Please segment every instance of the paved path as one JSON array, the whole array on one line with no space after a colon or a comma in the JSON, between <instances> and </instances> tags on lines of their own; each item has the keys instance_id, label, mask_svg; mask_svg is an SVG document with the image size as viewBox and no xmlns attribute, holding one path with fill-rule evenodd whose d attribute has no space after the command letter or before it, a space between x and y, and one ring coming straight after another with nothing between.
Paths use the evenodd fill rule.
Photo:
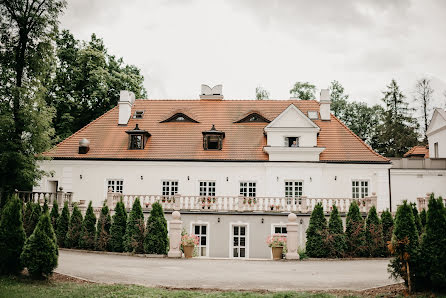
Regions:
<instances>
[{"instance_id":1,"label":"paved path","mask_svg":"<svg viewBox=\"0 0 446 298\"><path fill-rule=\"evenodd\" d=\"M59 265L56 272L103 283L138 284L148 286L162 286L178 288L205 288L259 290L315 290L338 289L359 290L391 284L395 282L388 278L387 268L388 260L350 260L336 261L332 260L320 261L267 261L215 259L196 259L188 260L184 259L146 258L130 256L87 253L75 251L61 250L59 257Z\"/></svg>"}]
</instances>

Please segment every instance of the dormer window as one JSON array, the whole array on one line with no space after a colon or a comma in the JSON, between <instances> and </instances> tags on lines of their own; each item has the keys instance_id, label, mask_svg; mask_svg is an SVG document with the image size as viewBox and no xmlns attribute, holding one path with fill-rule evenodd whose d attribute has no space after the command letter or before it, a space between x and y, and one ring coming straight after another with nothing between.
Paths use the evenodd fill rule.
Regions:
<instances>
[{"instance_id":1,"label":"dormer window","mask_svg":"<svg viewBox=\"0 0 446 298\"><path fill-rule=\"evenodd\" d=\"M148 139L151 135L148 131L144 130L141 130L138 125L137 123L135 127L133 130L126 131L127 134L129 134L129 143L128 148L132 150L143 150Z\"/></svg>"},{"instance_id":2,"label":"dormer window","mask_svg":"<svg viewBox=\"0 0 446 298\"><path fill-rule=\"evenodd\" d=\"M167 119L164 120L159 123L172 122L184 122L199 123L199 122L186 115L182 113L177 113Z\"/></svg>"},{"instance_id":3,"label":"dormer window","mask_svg":"<svg viewBox=\"0 0 446 298\"><path fill-rule=\"evenodd\" d=\"M299 137L285 137L285 146L288 147L299 147Z\"/></svg>"},{"instance_id":4,"label":"dormer window","mask_svg":"<svg viewBox=\"0 0 446 298\"><path fill-rule=\"evenodd\" d=\"M221 131L216 130L215 126L213 124L212 127L209 131L206 131L202 132L203 136L203 146L204 150L221 150L222 148L222 143L225 136L225 133Z\"/></svg>"},{"instance_id":5,"label":"dormer window","mask_svg":"<svg viewBox=\"0 0 446 298\"><path fill-rule=\"evenodd\" d=\"M143 117L144 111L139 110L135 111L135 112L133 116L133 118L138 119L142 119Z\"/></svg>"},{"instance_id":6,"label":"dormer window","mask_svg":"<svg viewBox=\"0 0 446 298\"><path fill-rule=\"evenodd\" d=\"M235 122L236 123L253 123L258 122L269 123L270 121L261 115L257 113L252 113L247 116Z\"/></svg>"}]
</instances>

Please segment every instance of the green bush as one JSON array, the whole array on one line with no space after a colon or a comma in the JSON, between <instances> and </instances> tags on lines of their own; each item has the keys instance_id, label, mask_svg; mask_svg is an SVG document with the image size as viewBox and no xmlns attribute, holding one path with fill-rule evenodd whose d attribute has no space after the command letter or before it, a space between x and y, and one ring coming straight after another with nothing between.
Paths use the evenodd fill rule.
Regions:
<instances>
[{"instance_id":1,"label":"green bush","mask_svg":"<svg viewBox=\"0 0 446 298\"><path fill-rule=\"evenodd\" d=\"M82 215L79 209L75 203L73 210L70 220L70 222L65 242L65 246L68 248L79 248L80 246L80 238L82 229L83 219Z\"/></svg>"},{"instance_id":2,"label":"green bush","mask_svg":"<svg viewBox=\"0 0 446 298\"><path fill-rule=\"evenodd\" d=\"M333 205L328 224L328 241L327 245L328 247L328 256L331 257L341 258L345 256L346 242L343 225L341 218L339 215L337 207Z\"/></svg>"},{"instance_id":3,"label":"green bush","mask_svg":"<svg viewBox=\"0 0 446 298\"><path fill-rule=\"evenodd\" d=\"M424 208L420 213L420 219L423 229L426 226L427 216L426 210Z\"/></svg>"},{"instance_id":4,"label":"green bush","mask_svg":"<svg viewBox=\"0 0 446 298\"><path fill-rule=\"evenodd\" d=\"M422 237L420 248L420 252L416 266L414 284L417 290L431 290L441 292L446 292L446 211L441 198L435 199L433 195L431 195L428 206L426 227L425 228L425 232Z\"/></svg>"},{"instance_id":5,"label":"green bush","mask_svg":"<svg viewBox=\"0 0 446 298\"><path fill-rule=\"evenodd\" d=\"M168 237L167 224L161 204L157 203L152 204L152 209L150 213L150 216L147 221L146 230L146 235L144 241L144 249L146 253L151 254L167 254L168 250Z\"/></svg>"},{"instance_id":6,"label":"green bush","mask_svg":"<svg viewBox=\"0 0 446 298\"><path fill-rule=\"evenodd\" d=\"M381 222L380 222L375 206L372 206L369 211L366 221L366 227L365 236L367 248L367 255L371 257L381 257L385 255L383 234Z\"/></svg>"},{"instance_id":7,"label":"green bush","mask_svg":"<svg viewBox=\"0 0 446 298\"><path fill-rule=\"evenodd\" d=\"M49 215L46 211L41 217L32 235L26 241L21 257L23 265L27 268L30 275L34 277L48 277L57 266L58 260L58 250L56 242L56 238Z\"/></svg>"},{"instance_id":8,"label":"green bush","mask_svg":"<svg viewBox=\"0 0 446 298\"><path fill-rule=\"evenodd\" d=\"M80 239L80 247L84 249L94 250L95 246L96 226L96 217L93 210L92 203L90 200L85 217L83 221L81 234Z\"/></svg>"},{"instance_id":9,"label":"green bush","mask_svg":"<svg viewBox=\"0 0 446 298\"><path fill-rule=\"evenodd\" d=\"M411 284L410 280L412 280L414 276L413 264L415 263L418 246L418 235L411 206L405 201L398 207L395 219L395 223L391 246L390 248L393 258L388 266L388 270L392 277L397 278L402 278L407 286L410 288Z\"/></svg>"},{"instance_id":10,"label":"green bush","mask_svg":"<svg viewBox=\"0 0 446 298\"><path fill-rule=\"evenodd\" d=\"M98 222L97 221L96 238L96 249L102 251L110 251L111 249L111 243L110 241L111 237L110 233L111 223L111 219L110 212L108 207L105 203L101 210L101 211Z\"/></svg>"},{"instance_id":11,"label":"green bush","mask_svg":"<svg viewBox=\"0 0 446 298\"><path fill-rule=\"evenodd\" d=\"M44 214L48 212L49 212L49 208L48 206L47 199L45 196L44 201L44 203L42 207L42 214Z\"/></svg>"},{"instance_id":12,"label":"green bush","mask_svg":"<svg viewBox=\"0 0 446 298\"><path fill-rule=\"evenodd\" d=\"M28 202L27 205L25 213L24 223L24 227L27 238L28 237L32 234L39 220L41 213L41 208L39 204L38 203Z\"/></svg>"},{"instance_id":13,"label":"green bush","mask_svg":"<svg viewBox=\"0 0 446 298\"><path fill-rule=\"evenodd\" d=\"M20 272L23 268L20 260L20 256L25 242L26 237L22 220L22 208L23 204L17 196L10 197L12 198L7 199L2 211L2 215L0 221L0 274L15 274Z\"/></svg>"},{"instance_id":14,"label":"green bush","mask_svg":"<svg viewBox=\"0 0 446 298\"><path fill-rule=\"evenodd\" d=\"M127 252L138 253L144 253L144 218L139 198L137 197L134 202L127 223L127 227L125 237L125 248Z\"/></svg>"},{"instance_id":15,"label":"green bush","mask_svg":"<svg viewBox=\"0 0 446 298\"><path fill-rule=\"evenodd\" d=\"M326 244L327 234L327 222L324 215L323 210L322 203L317 203L310 217L309 227L306 232L306 236L307 240L306 245L306 252L309 257L323 258L328 256L328 252Z\"/></svg>"},{"instance_id":16,"label":"green bush","mask_svg":"<svg viewBox=\"0 0 446 298\"><path fill-rule=\"evenodd\" d=\"M54 202L50 213L50 217L51 221L54 231L57 231L57 221L59 217L59 212L58 207L57 200L54 200Z\"/></svg>"},{"instance_id":17,"label":"green bush","mask_svg":"<svg viewBox=\"0 0 446 298\"><path fill-rule=\"evenodd\" d=\"M391 242L393 233L393 229L394 223L392 215L388 210L385 210L381 215L381 220L383 232L383 251L386 257L390 255L390 250L389 252L388 246Z\"/></svg>"},{"instance_id":18,"label":"green bush","mask_svg":"<svg viewBox=\"0 0 446 298\"><path fill-rule=\"evenodd\" d=\"M124 245L125 239L125 235L127 224L127 215L123 201L118 201L115 208L115 213L113 217L110 233L111 235L110 244L113 252L122 252L126 250Z\"/></svg>"},{"instance_id":19,"label":"green bush","mask_svg":"<svg viewBox=\"0 0 446 298\"><path fill-rule=\"evenodd\" d=\"M423 227L418 211L416 204L417 203L413 203L409 204L411 205L414 218L414 221L417 229L418 235L421 235L423 231Z\"/></svg>"},{"instance_id":20,"label":"green bush","mask_svg":"<svg viewBox=\"0 0 446 298\"><path fill-rule=\"evenodd\" d=\"M345 234L346 236L347 248L346 252L348 256L355 257L360 257L365 255L366 248L365 243L365 232L364 221L360 213L360 211L356 201L353 201L349 208L346 220L346 229Z\"/></svg>"},{"instance_id":21,"label":"green bush","mask_svg":"<svg viewBox=\"0 0 446 298\"><path fill-rule=\"evenodd\" d=\"M58 218L56 222L57 224L56 235L57 239L57 243L59 247L65 247L66 239L66 238L68 231L70 220L70 215L68 206L68 202L65 202L62 211L61 215Z\"/></svg>"}]
</instances>

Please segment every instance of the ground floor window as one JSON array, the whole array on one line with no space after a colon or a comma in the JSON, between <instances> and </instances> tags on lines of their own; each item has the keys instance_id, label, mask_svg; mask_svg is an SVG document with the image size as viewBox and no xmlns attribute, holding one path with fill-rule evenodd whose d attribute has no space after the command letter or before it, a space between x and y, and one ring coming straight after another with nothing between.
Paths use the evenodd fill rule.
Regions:
<instances>
[{"instance_id":1,"label":"ground floor window","mask_svg":"<svg viewBox=\"0 0 446 298\"><path fill-rule=\"evenodd\" d=\"M233 225L232 228L232 238L233 236L232 242L233 246L232 247L232 257L237 258L246 258L247 256L247 226L245 225Z\"/></svg>"},{"instance_id":2,"label":"ground floor window","mask_svg":"<svg viewBox=\"0 0 446 298\"><path fill-rule=\"evenodd\" d=\"M364 198L368 196L369 194L369 182L366 180L353 180L352 183L352 198Z\"/></svg>"},{"instance_id":3,"label":"ground floor window","mask_svg":"<svg viewBox=\"0 0 446 298\"><path fill-rule=\"evenodd\" d=\"M240 182L240 196L247 197L256 197L256 182Z\"/></svg>"},{"instance_id":4,"label":"ground floor window","mask_svg":"<svg viewBox=\"0 0 446 298\"><path fill-rule=\"evenodd\" d=\"M285 235L286 237L287 231L286 225L273 225L273 234L276 234Z\"/></svg>"},{"instance_id":5,"label":"ground floor window","mask_svg":"<svg viewBox=\"0 0 446 298\"><path fill-rule=\"evenodd\" d=\"M165 181L162 181L162 195L165 196L173 196L178 193L178 181L167 180L163 180Z\"/></svg>"},{"instance_id":6,"label":"ground floor window","mask_svg":"<svg viewBox=\"0 0 446 298\"><path fill-rule=\"evenodd\" d=\"M198 256L207 256L208 238L208 232L207 225L205 224L194 224L193 227L193 233L197 236L199 237L199 243L197 247L197 250Z\"/></svg>"},{"instance_id":7,"label":"ground floor window","mask_svg":"<svg viewBox=\"0 0 446 298\"><path fill-rule=\"evenodd\" d=\"M112 192L121 193L123 193L123 180L121 179L108 179L107 182L107 189L108 191L111 187Z\"/></svg>"}]
</instances>

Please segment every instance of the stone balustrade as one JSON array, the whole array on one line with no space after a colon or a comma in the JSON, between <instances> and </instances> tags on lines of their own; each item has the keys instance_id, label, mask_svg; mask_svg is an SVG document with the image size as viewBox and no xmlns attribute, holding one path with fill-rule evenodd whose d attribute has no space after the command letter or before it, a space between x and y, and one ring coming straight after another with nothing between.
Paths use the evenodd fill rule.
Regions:
<instances>
[{"instance_id":1,"label":"stone balustrade","mask_svg":"<svg viewBox=\"0 0 446 298\"><path fill-rule=\"evenodd\" d=\"M417 200L417 207L419 212L421 212L424 208L427 212L428 209L428 205L430 197L432 193L426 193L426 196L424 197L418 197ZM446 198L443 198L443 203L446 207Z\"/></svg>"},{"instance_id":2,"label":"stone balustrade","mask_svg":"<svg viewBox=\"0 0 446 298\"><path fill-rule=\"evenodd\" d=\"M15 194L25 203L30 202L38 203L43 205L46 198L48 206L52 206L57 199L58 206L63 207L64 202L67 200L70 206L72 203L72 192L64 192L61 190L57 192L43 192L21 191L16 191Z\"/></svg>"}]
</instances>

